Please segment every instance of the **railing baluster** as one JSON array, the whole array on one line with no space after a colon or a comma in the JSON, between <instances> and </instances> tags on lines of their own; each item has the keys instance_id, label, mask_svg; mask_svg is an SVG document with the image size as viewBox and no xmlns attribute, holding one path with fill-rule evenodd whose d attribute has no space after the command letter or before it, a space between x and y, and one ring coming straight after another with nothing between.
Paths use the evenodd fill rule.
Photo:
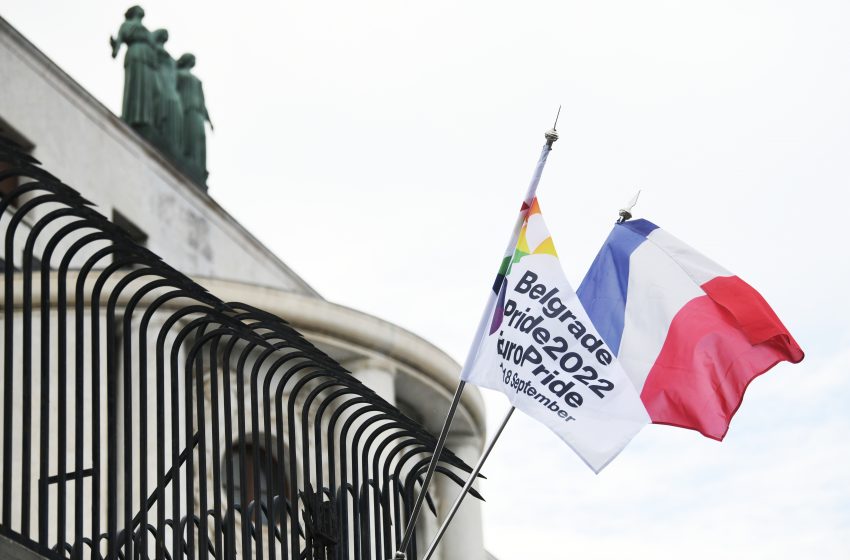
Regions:
<instances>
[{"instance_id":1,"label":"railing baluster","mask_svg":"<svg viewBox=\"0 0 850 560\"><path fill-rule=\"evenodd\" d=\"M0 532L52 559L70 558L115 559L251 558L275 560L366 558L387 553L397 541L422 464L433 447L433 438L372 392L278 317L244 304L224 304L129 237L90 207L83 198L0 138L0 162L8 162L0 180L14 175L33 179L0 199L0 215L5 223L4 256L2 467ZM439 470L469 468L446 450ZM68 436L73 438L73 460L69 471ZM20 271L13 266L24 238ZM33 285L33 266L39 263L39 284ZM40 323L33 333L34 312ZM327 534L336 525L339 537ZM155 405L155 421L147 412Z\"/></svg>"}]
</instances>

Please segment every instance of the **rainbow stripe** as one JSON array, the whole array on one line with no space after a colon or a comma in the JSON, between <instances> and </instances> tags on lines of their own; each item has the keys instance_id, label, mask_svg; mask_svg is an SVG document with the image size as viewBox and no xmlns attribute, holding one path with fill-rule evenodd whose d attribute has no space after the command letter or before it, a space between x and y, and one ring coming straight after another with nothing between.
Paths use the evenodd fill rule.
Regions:
<instances>
[{"instance_id":1,"label":"rainbow stripe","mask_svg":"<svg viewBox=\"0 0 850 560\"><path fill-rule=\"evenodd\" d=\"M505 256L502 262L492 289L497 295L497 299L490 325L489 334L493 334L500 328L503 319L506 288L506 278L510 273L512 266L528 255L541 255L545 254L558 257L552 238L543 219L538 199L535 196L530 205L523 204L524 219L519 233L517 242L512 253Z\"/></svg>"}]
</instances>

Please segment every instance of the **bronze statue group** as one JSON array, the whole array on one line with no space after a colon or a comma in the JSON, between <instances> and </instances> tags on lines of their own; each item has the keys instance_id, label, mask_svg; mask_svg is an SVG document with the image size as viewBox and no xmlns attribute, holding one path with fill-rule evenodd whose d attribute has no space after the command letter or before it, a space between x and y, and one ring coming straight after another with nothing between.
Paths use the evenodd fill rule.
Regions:
<instances>
[{"instance_id":1,"label":"bronze statue group","mask_svg":"<svg viewBox=\"0 0 850 560\"><path fill-rule=\"evenodd\" d=\"M192 72L195 62L194 54L185 54L175 61L164 47L168 39L168 31L162 28L151 33L143 24L144 10L137 5L126 10L124 21L115 37L110 37L113 59L117 55L122 44L128 45L124 62L125 75L122 114L123 120L167 155L182 170L200 185L204 185L207 176L205 123L212 125L205 104L202 83Z\"/></svg>"}]
</instances>

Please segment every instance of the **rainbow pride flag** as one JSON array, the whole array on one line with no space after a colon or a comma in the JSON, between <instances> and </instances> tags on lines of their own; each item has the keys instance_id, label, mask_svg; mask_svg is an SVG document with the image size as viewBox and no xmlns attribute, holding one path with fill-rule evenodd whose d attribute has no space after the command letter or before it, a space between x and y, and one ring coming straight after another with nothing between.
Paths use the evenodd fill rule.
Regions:
<instances>
[{"instance_id":1,"label":"rainbow pride flag","mask_svg":"<svg viewBox=\"0 0 850 560\"><path fill-rule=\"evenodd\" d=\"M605 467L649 420L635 387L623 370L614 354L596 330L564 274L551 236L544 222L538 199L534 199L523 207L524 216L515 245L503 260L493 287L494 295L489 328L482 332L470 364L461 374L464 381L503 392L515 407L546 425L564 441L597 473Z\"/></svg>"}]
</instances>

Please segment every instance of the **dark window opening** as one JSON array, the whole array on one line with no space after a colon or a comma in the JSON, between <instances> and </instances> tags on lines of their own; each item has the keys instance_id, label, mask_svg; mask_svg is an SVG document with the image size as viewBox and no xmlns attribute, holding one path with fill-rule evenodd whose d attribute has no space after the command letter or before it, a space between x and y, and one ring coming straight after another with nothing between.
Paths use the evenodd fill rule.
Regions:
<instances>
[{"instance_id":1,"label":"dark window opening","mask_svg":"<svg viewBox=\"0 0 850 560\"><path fill-rule=\"evenodd\" d=\"M420 425L424 425L426 420L418 409L413 405L406 401L397 398L396 406L399 411L412 420Z\"/></svg>"},{"instance_id":2,"label":"dark window opening","mask_svg":"<svg viewBox=\"0 0 850 560\"><path fill-rule=\"evenodd\" d=\"M269 504L278 503L274 509L275 524L279 524L283 518L283 513L286 507L282 500L291 500L288 482L277 460L263 448L248 444L245 448L245 457L244 470L240 459L239 446L234 446L230 453L230 457L233 473L234 503L240 507L244 517L248 511L247 508L251 508L251 518L256 520L256 512L259 508L262 525L267 525L272 515L271 511L263 511ZM269 499L272 488L274 493L273 498L277 497L276 501ZM244 488L241 481L243 471L245 480Z\"/></svg>"},{"instance_id":3,"label":"dark window opening","mask_svg":"<svg viewBox=\"0 0 850 560\"><path fill-rule=\"evenodd\" d=\"M132 242L143 247L147 245L148 236L145 232L130 220L118 211L113 209L113 223L124 231ZM132 254L120 247L114 254L114 260L116 261L121 259L130 258Z\"/></svg>"},{"instance_id":4,"label":"dark window opening","mask_svg":"<svg viewBox=\"0 0 850 560\"><path fill-rule=\"evenodd\" d=\"M3 139L10 140L20 146L21 150L27 154L31 154L35 145L31 142L7 122L0 117L0 135ZM0 193L4 196L12 192L19 184L19 176L12 176L0 181ZM1 173L13 167L7 162L0 161L0 173ZM15 200L11 206L17 206L19 201Z\"/></svg>"}]
</instances>

